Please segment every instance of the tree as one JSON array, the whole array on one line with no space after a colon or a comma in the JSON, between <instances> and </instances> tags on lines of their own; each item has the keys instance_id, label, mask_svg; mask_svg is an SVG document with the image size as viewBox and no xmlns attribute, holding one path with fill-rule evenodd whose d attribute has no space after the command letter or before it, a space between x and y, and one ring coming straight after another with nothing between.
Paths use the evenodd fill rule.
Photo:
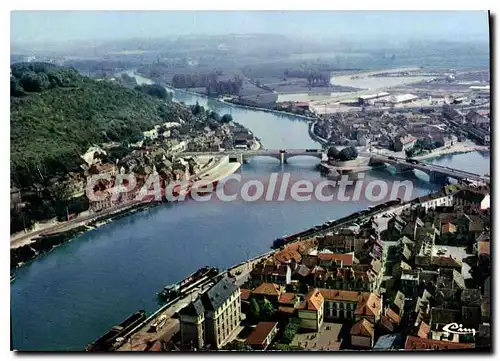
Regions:
<instances>
[{"instance_id":1,"label":"tree","mask_svg":"<svg viewBox=\"0 0 500 361\"><path fill-rule=\"evenodd\" d=\"M250 315L252 320L256 321L259 319L260 315L260 307L256 299L254 298L252 298L250 308Z\"/></svg>"},{"instance_id":2,"label":"tree","mask_svg":"<svg viewBox=\"0 0 500 361\"><path fill-rule=\"evenodd\" d=\"M39 92L48 88L50 83L48 78L46 74L42 73L36 73L31 71L22 75L20 80L20 84L25 91L30 92Z\"/></svg>"},{"instance_id":3,"label":"tree","mask_svg":"<svg viewBox=\"0 0 500 361\"><path fill-rule=\"evenodd\" d=\"M213 119L218 122L222 121L221 120L221 117L217 112L213 111L211 111L209 115L209 118Z\"/></svg>"},{"instance_id":4,"label":"tree","mask_svg":"<svg viewBox=\"0 0 500 361\"><path fill-rule=\"evenodd\" d=\"M299 329L300 325L300 321L296 318L291 318L286 326L281 339L282 343L286 344L290 344L293 340Z\"/></svg>"},{"instance_id":5,"label":"tree","mask_svg":"<svg viewBox=\"0 0 500 361\"><path fill-rule=\"evenodd\" d=\"M233 341L227 344L223 347L224 350L241 351L252 351L253 349L247 344L243 342L236 340Z\"/></svg>"},{"instance_id":6,"label":"tree","mask_svg":"<svg viewBox=\"0 0 500 361\"><path fill-rule=\"evenodd\" d=\"M275 314L276 310L271 302L269 302L266 298L263 303L260 306L260 319L265 320L270 320L274 314Z\"/></svg>"},{"instance_id":7,"label":"tree","mask_svg":"<svg viewBox=\"0 0 500 361\"><path fill-rule=\"evenodd\" d=\"M337 159L339 157L339 153L338 149L334 146L332 146L328 149L327 154L327 156L330 158Z\"/></svg>"},{"instance_id":8,"label":"tree","mask_svg":"<svg viewBox=\"0 0 500 361\"><path fill-rule=\"evenodd\" d=\"M168 100L172 99L170 94L166 89L166 88L158 84L142 84L144 85L139 85L133 88L136 90L148 95L164 100Z\"/></svg>"},{"instance_id":9,"label":"tree","mask_svg":"<svg viewBox=\"0 0 500 361\"><path fill-rule=\"evenodd\" d=\"M224 114L221 119L221 122L224 123L228 123L232 121L233 119L232 115L230 114Z\"/></svg>"},{"instance_id":10,"label":"tree","mask_svg":"<svg viewBox=\"0 0 500 361\"><path fill-rule=\"evenodd\" d=\"M201 115L204 111L204 110L203 106L199 105L198 100L194 106L191 106L191 108L193 115L198 116L196 115Z\"/></svg>"},{"instance_id":11,"label":"tree","mask_svg":"<svg viewBox=\"0 0 500 361\"><path fill-rule=\"evenodd\" d=\"M21 96L25 94L24 90L20 84L19 80L17 78L13 77L11 77L10 80L10 86L11 96L18 97L16 96Z\"/></svg>"},{"instance_id":12,"label":"tree","mask_svg":"<svg viewBox=\"0 0 500 361\"><path fill-rule=\"evenodd\" d=\"M356 159L358 157L358 153L356 149L354 147L350 146L351 147L347 147L341 150L339 154L338 159L342 161L347 161Z\"/></svg>"}]
</instances>

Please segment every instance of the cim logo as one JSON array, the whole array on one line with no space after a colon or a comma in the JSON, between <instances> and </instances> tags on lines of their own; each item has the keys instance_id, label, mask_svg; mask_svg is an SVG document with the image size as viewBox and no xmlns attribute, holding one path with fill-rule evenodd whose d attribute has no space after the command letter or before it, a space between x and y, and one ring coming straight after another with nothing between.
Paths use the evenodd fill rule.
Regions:
<instances>
[{"instance_id":1,"label":"cim logo","mask_svg":"<svg viewBox=\"0 0 500 361\"><path fill-rule=\"evenodd\" d=\"M462 324L452 323L445 325L442 329L443 331L448 332L453 334L464 335L471 334L474 336L476 332L476 330L472 328L470 329L466 328L462 328L463 326Z\"/></svg>"}]
</instances>

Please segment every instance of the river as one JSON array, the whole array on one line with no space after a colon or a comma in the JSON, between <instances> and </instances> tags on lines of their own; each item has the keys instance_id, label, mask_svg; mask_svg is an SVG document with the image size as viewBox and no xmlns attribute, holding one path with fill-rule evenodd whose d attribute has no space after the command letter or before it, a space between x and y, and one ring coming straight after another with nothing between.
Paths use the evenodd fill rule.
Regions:
<instances>
[{"instance_id":1,"label":"river","mask_svg":"<svg viewBox=\"0 0 500 361\"><path fill-rule=\"evenodd\" d=\"M274 239L284 234L290 234L323 222L341 217L369 206L368 202L345 203L299 202L287 199L283 202L209 202L203 203L191 201L174 204L165 204L121 219L84 234L16 270L16 281L11 284L11 306L13 346L19 350L81 350L89 343L137 310L142 308L152 313L157 307L155 293L165 285L176 282L203 265L211 265L223 268L268 251ZM223 114L230 113L236 121L251 129L267 148L311 148L319 146L308 137L307 123L297 117L250 110L224 104L214 100L175 90L174 100L193 104L197 101L202 105ZM274 159L256 157L240 169L241 175L250 178L264 178L273 172L289 172L294 178L316 180L320 177L315 169L318 159L303 157L291 158L288 164L281 165ZM490 156L476 152L433 159L433 162L482 174L490 172ZM423 179L415 178L414 196L426 194L439 188ZM368 178L400 179L384 171L369 172Z\"/></svg>"}]
</instances>

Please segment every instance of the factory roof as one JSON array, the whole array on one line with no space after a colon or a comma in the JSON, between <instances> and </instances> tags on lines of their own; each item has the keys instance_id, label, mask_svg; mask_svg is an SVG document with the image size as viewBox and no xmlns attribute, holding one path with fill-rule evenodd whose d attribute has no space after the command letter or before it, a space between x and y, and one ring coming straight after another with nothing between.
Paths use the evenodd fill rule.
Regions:
<instances>
[{"instance_id":1,"label":"factory roof","mask_svg":"<svg viewBox=\"0 0 500 361\"><path fill-rule=\"evenodd\" d=\"M361 95L360 94L359 99L366 100L373 99L390 95L389 93L385 92L379 92L381 93L373 94Z\"/></svg>"},{"instance_id":2,"label":"factory roof","mask_svg":"<svg viewBox=\"0 0 500 361\"><path fill-rule=\"evenodd\" d=\"M404 102L405 101L409 101L413 100L418 99L418 96L410 94L405 94L401 95L396 95L391 97L391 102L396 103Z\"/></svg>"},{"instance_id":3,"label":"factory roof","mask_svg":"<svg viewBox=\"0 0 500 361\"><path fill-rule=\"evenodd\" d=\"M474 90L490 90L490 86L488 85L484 85L486 86L470 86L469 89Z\"/></svg>"}]
</instances>

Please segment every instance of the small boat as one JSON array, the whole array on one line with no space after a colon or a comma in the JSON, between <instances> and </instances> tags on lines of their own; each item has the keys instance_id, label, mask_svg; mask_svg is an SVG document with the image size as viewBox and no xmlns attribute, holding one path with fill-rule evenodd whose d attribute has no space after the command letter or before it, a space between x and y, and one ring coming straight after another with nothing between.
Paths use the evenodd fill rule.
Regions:
<instances>
[{"instance_id":1,"label":"small boat","mask_svg":"<svg viewBox=\"0 0 500 361\"><path fill-rule=\"evenodd\" d=\"M12 283L15 279L15 275L16 274L12 273L10 275L10 283Z\"/></svg>"}]
</instances>

